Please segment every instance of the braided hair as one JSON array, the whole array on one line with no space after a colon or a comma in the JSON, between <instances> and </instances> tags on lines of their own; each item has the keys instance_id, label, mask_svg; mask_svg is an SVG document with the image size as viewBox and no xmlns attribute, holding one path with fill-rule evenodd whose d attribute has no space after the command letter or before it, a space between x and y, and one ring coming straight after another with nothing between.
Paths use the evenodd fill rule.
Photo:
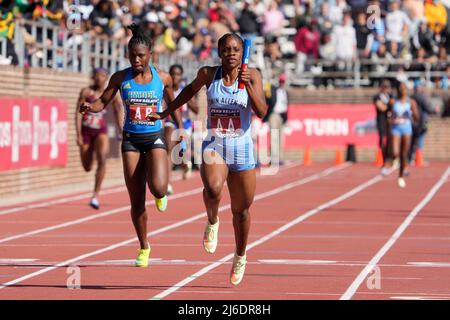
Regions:
<instances>
[{"instance_id":1,"label":"braided hair","mask_svg":"<svg viewBox=\"0 0 450 320\"><path fill-rule=\"evenodd\" d=\"M135 23L133 23L126 28L130 29L132 32L133 37L129 40L128 45L128 49L130 50L133 46L138 45L142 45L146 47L151 51L153 46L153 41L145 31Z\"/></svg>"}]
</instances>

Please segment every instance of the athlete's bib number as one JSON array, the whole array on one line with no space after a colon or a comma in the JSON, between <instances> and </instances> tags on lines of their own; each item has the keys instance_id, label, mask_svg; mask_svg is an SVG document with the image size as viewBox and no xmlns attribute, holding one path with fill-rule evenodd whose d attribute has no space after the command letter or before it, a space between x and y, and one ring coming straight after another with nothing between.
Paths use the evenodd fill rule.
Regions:
<instances>
[{"instance_id":1,"label":"athlete's bib number","mask_svg":"<svg viewBox=\"0 0 450 320\"><path fill-rule=\"evenodd\" d=\"M216 134L223 136L239 136L241 127L240 112L239 110L219 109L211 109L210 115L211 119L211 127L215 130Z\"/></svg>"},{"instance_id":2,"label":"athlete's bib number","mask_svg":"<svg viewBox=\"0 0 450 320\"><path fill-rule=\"evenodd\" d=\"M154 125L154 121L148 121L147 118L153 111L154 113L154 107L148 106L130 105L130 117L131 121L135 122L139 122L139 124Z\"/></svg>"},{"instance_id":3,"label":"athlete's bib number","mask_svg":"<svg viewBox=\"0 0 450 320\"><path fill-rule=\"evenodd\" d=\"M83 123L82 121L83 126L89 127L95 129L100 129L102 125L102 120L103 116L99 114L96 114L88 113L83 116Z\"/></svg>"}]
</instances>

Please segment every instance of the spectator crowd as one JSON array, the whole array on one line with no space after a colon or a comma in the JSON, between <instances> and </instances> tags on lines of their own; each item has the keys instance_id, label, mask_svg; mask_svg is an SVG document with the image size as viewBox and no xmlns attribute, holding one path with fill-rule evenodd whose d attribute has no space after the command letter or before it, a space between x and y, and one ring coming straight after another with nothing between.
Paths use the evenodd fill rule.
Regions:
<instances>
[{"instance_id":1,"label":"spectator crowd","mask_svg":"<svg viewBox=\"0 0 450 320\"><path fill-rule=\"evenodd\" d=\"M22 20L32 20L72 31L68 40L58 34L57 42L67 41L79 44L83 41L81 35L88 33L93 36L107 38L126 44L132 33L125 27L134 22L141 24L153 38L155 54L173 53L181 57L187 57L201 61L211 58L217 58L217 39L227 32L237 32L246 37L264 39L263 55L270 63L282 66L281 59L294 59L296 72L300 75L318 63L322 71L351 71L356 60L362 61L362 70L377 72L381 74L391 71L398 73L401 78L405 71L415 71L417 78L430 64L431 70L450 73L449 59L450 49L450 0L227 0L116 0L0 0L0 37L6 39L8 62L16 65L18 61L12 42L15 24ZM40 53L32 45L44 37L50 46L54 38L48 33L46 38L41 32L34 36L28 28L24 38L30 55ZM434 77L433 81L437 87L448 88L448 77ZM289 29L295 31L289 35L288 41L279 41ZM294 50L285 50L290 45Z\"/></svg>"}]
</instances>

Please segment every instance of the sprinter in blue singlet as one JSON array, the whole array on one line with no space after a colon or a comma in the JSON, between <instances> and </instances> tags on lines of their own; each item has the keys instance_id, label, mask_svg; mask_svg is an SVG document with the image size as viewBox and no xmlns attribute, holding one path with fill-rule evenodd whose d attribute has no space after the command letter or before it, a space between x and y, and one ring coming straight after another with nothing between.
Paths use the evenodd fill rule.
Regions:
<instances>
[{"instance_id":1,"label":"sprinter in blue singlet","mask_svg":"<svg viewBox=\"0 0 450 320\"><path fill-rule=\"evenodd\" d=\"M420 117L415 100L408 96L408 90L406 85L403 81L397 84L397 99L390 99L389 106L388 116L391 126L393 155L394 159L400 159L400 165L398 181L398 185L402 188L406 187L406 180L403 178L409 174L407 167L408 165L408 161L407 157L411 142L412 132L412 121L418 121Z\"/></svg>"},{"instance_id":2,"label":"sprinter in blue singlet","mask_svg":"<svg viewBox=\"0 0 450 320\"><path fill-rule=\"evenodd\" d=\"M161 104L163 97L168 105L174 99L171 76L167 73L161 72L149 64L152 54L152 41L137 25L133 24L129 27L132 31L133 35L128 44L129 58L131 67L117 72L111 77L109 84L98 99L91 103L85 102L80 106L80 112L84 114L88 112L101 112L113 98L119 90L124 104L125 118L123 130L122 153L125 180L131 203L131 217L140 243L140 247L135 265L139 267L148 267L150 249L147 237L147 215L145 205L146 183L155 198L157 209L162 212L166 210L167 204L167 187L168 181L167 148L162 128L161 120L149 121L147 118L150 113L163 111ZM181 126L181 118L178 111L170 114L176 119L177 123Z\"/></svg>"},{"instance_id":3,"label":"sprinter in blue singlet","mask_svg":"<svg viewBox=\"0 0 450 320\"><path fill-rule=\"evenodd\" d=\"M180 107L192 98L203 86L207 86L208 112L208 134L203 143L203 162L201 166L201 174L204 185L203 197L207 210L208 220L204 234L203 243L204 249L209 253L213 253L216 249L217 245L219 221L218 216L218 209L224 183L227 182L231 200L231 207L233 215L233 224L236 240L236 249L230 276L230 282L235 285L240 283L244 274L246 262L246 248L250 223L249 209L254 197L256 181L254 156L250 128L252 110L258 117L263 118L267 111L260 72L254 69L241 70L241 61L243 53L243 41L237 34L227 34L220 38L218 43L219 55L222 61L220 66L201 68L192 83L185 87L182 91L163 113L152 115L151 119L165 118L172 111ZM238 90L238 81L242 81L245 85L244 89Z\"/></svg>"}]
</instances>

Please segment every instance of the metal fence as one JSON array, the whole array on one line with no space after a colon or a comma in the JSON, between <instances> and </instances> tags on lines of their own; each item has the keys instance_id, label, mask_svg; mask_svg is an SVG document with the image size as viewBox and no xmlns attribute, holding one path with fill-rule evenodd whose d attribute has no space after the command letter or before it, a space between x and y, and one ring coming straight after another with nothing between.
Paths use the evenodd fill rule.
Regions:
<instances>
[{"instance_id":1,"label":"metal fence","mask_svg":"<svg viewBox=\"0 0 450 320\"><path fill-rule=\"evenodd\" d=\"M59 27L52 24L32 21L17 21L15 28L13 43L15 51L18 57L18 65L22 67L43 67L58 70L77 72L88 74L95 68L100 67L105 68L113 73L130 65L127 56L127 44L106 37L92 36L88 33L75 30L74 32ZM217 63L213 60L199 61L171 54L161 54L156 64L161 70L168 70L171 64L177 63L183 65L186 79L193 79L199 67L203 65ZM6 39L0 37L0 58L7 59Z\"/></svg>"},{"instance_id":2,"label":"metal fence","mask_svg":"<svg viewBox=\"0 0 450 320\"><path fill-rule=\"evenodd\" d=\"M88 74L93 68L102 67L108 69L111 73L129 66L126 43L99 36L93 37L87 32L79 30L70 31L54 25L49 22L40 22L19 20L15 24L15 32L13 42L18 58L18 66L44 67L59 70L78 72ZM340 62L333 62L322 60L307 60L303 69L299 72L296 58L278 60L274 62L267 59L264 39L260 37L255 37L253 43L252 65L258 67L262 72L265 79L276 81L277 74L283 72L287 75L289 84L298 86L319 85L326 85L331 82L337 86L350 86L355 87L372 85L382 78L396 78L398 74L395 67L404 64L400 61L387 61L358 60L347 64L345 68L340 67ZM201 61L178 56L174 54L161 54L155 64L163 70L167 70L174 63L183 64L186 79L193 79L199 67L219 62L212 59ZM408 78L422 78L430 85L433 79L446 76L447 72L433 71L431 64L427 63L423 72L404 72ZM281 52L285 52L287 47L292 55L292 47L287 40L293 34L293 30L287 29L288 33L278 38ZM0 62L8 63L6 39L0 37Z\"/></svg>"}]
</instances>

